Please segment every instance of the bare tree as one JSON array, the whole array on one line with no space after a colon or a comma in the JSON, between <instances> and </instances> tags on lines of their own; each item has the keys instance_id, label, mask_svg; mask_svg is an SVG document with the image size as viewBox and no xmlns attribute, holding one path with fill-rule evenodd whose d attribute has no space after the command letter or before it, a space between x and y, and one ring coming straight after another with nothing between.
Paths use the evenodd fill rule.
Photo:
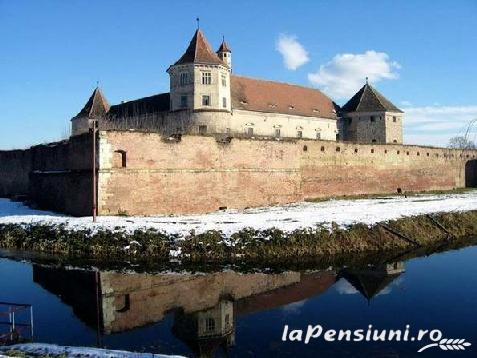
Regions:
<instances>
[{"instance_id":1,"label":"bare tree","mask_svg":"<svg viewBox=\"0 0 477 358\"><path fill-rule=\"evenodd\" d=\"M476 149L477 147L475 143L463 136L456 136L449 139L448 148L455 149Z\"/></svg>"}]
</instances>

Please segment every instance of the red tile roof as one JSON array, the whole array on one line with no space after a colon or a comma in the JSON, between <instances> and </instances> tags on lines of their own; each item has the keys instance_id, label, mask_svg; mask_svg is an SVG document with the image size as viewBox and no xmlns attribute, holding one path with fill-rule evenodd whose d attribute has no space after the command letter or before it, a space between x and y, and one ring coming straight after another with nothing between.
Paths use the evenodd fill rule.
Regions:
<instances>
[{"instance_id":1,"label":"red tile roof","mask_svg":"<svg viewBox=\"0 0 477 358\"><path fill-rule=\"evenodd\" d=\"M182 56L174 65L190 63L202 63L209 64L226 65L217 55L212 49L210 45L200 29L197 29L188 47L185 52Z\"/></svg>"},{"instance_id":2,"label":"red tile roof","mask_svg":"<svg viewBox=\"0 0 477 358\"><path fill-rule=\"evenodd\" d=\"M253 111L279 113L295 115L336 119L336 115L335 106L332 100L320 91L316 89L283 83L231 75L231 84L232 106L235 109L240 109Z\"/></svg>"}]
</instances>

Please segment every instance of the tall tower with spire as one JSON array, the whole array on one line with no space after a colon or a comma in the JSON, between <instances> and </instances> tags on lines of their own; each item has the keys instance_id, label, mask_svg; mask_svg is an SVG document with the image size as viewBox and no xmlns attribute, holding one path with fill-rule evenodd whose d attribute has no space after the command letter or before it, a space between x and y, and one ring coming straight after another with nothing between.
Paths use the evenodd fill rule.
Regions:
<instances>
[{"instance_id":1,"label":"tall tower with spire","mask_svg":"<svg viewBox=\"0 0 477 358\"><path fill-rule=\"evenodd\" d=\"M230 74L231 70L228 62L223 60L218 54L214 52L201 30L197 29L188 47L185 52L167 71L170 76L170 107L171 111L187 110L198 111L231 111Z\"/></svg>"}]
</instances>

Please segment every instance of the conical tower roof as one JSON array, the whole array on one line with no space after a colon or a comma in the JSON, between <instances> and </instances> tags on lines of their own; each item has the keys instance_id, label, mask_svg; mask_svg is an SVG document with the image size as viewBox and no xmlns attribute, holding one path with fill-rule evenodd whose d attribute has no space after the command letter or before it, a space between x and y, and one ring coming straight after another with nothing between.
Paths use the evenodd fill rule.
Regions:
<instances>
[{"instance_id":1,"label":"conical tower roof","mask_svg":"<svg viewBox=\"0 0 477 358\"><path fill-rule=\"evenodd\" d=\"M110 105L103 94L99 87L96 87L89 99L81 111L77 115L76 117L80 117L97 118L104 116L110 109Z\"/></svg>"},{"instance_id":2,"label":"conical tower roof","mask_svg":"<svg viewBox=\"0 0 477 358\"><path fill-rule=\"evenodd\" d=\"M340 109L344 112L377 112L382 111L403 112L393 104L374 88L367 83Z\"/></svg>"},{"instance_id":3,"label":"conical tower roof","mask_svg":"<svg viewBox=\"0 0 477 358\"><path fill-rule=\"evenodd\" d=\"M224 63L217 55L212 49L210 45L204 35L200 29L197 29L188 47L185 52L181 57L174 65L184 64L189 63L199 63L210 64L225 65Z\"/></svg>"},{"instance_id":4,"label":"conical tower roof","mask_svg":"<svg viewBox=\"0 0 477 358\"><path fill-rule=\"evenodd\" d=\"M219 53L220 52L227 52L231 53L231 50L229 46L225 40L224 38L217 52Z\"/></svg>"}]
</instances>

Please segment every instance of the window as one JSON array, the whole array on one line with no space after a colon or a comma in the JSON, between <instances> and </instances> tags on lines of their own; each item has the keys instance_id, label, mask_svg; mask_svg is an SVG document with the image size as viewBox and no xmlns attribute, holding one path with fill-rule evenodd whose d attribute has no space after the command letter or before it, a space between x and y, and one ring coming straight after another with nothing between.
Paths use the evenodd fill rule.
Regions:
<instances>
[{"instance_id":1,"label":"window","mask_svg":"<svg viewBox=\"0 0 477 358\"><path fill-rule=\"evenodd\" d=\"M348 123L348 125L352 123L352 118L346 118L346 119Z\"/></svg>"},{"instance_id":2,"label":"window","mask_svg":"<svg viewBox=\"0 0 477 358\"><path fill-rule=\"evenodd\" d=\"M187 106L187 97L186 95L182 95L181 98L181 108L186 108Z\"/></svg>"},{"instance_id":3,"label":"window","mask_svg":"<svg viewBox=\"0 0 477 358\"><path fill-rule=\"evenodd\" d=\"M253 129L252 127L248 127L246 130L247 135L249 136L253 136Z\"/></svg>"},{"instance_id":4,"label":"window","mask_svg":"<svg viewBox=\"0 0 477 358\"><path fill-rule=\"evenodd\" d=\"M393 116L393 122L397 122L397 120L396 116Z\"/></svg>"},{"instance_id":5,"label":"window","mask_svg":"<svg viewBox=\"0 0 477 358\"><path fill-rule=\"evenodd\" d=\"M208 332L214 331L215 329L215 320L212 318L206 318L205 323L205 330Z\"/></svg>"},{"instance_id":6,"label":"window","mask_svg":"<svg viewBox=\"0 0 477 358\"><path fill-rule=\"evenodd\" d=\"M274 134L276 138L279 138L280 136L280 129L275 129Z\"/></svg>"},{"instance_id":7,"label":"window","mask_svg":"<svg viewBox=\"0 0 477 358\"><path fill-rule=\"evenodd\" d=\"M231 129L230 128L226 128L226 133L229 134L231 133Z\"/></svg>"},{"instance_id":8,"label":"window","mask_svg":"<svg viewBox=\"0 0 477 358\"><path fill-rule=\"evenodd\" d=\"M397 143L397 140L395 139L394 138L393 143Z\"/></svg>"},{"instance_id":9,"label":"window","mask_svg":"<svg viewBox=\"0 0 477 358\"><path fill-rule=\"evenodd\" d=\"M222 104L223 108L227 108L227 99L228 98L224 97L222 99Z\"/></svg>"},{"instance_id":10,"label":"window","mask_svg":"<svg viewBox=\"0 0 477 358\"><path fill-rule=\"evenodd\" d=\"M209 72L202 72L202 84L205 85L210 85L211 83L211 73Z\"/></svg>"},{"instance_id":11,"label":"window","mask_svg":"<svg viewBox=\"0 0 477 358\"><path fill-rule=\"evenodd\" d=\"M203 134L202 135L207 133L207 126L205 125L199 125L199 134Z\"/></svg>"},{"instance_id":12,"label":"window","mask_svg":"<svg viewBox=\"0 0 477 358\"><path fill-rule=\"evenodd\" d=\"M113 167L116 168L125 168L126 166L126 151L122 150L117 150L114 152Z\"/></svg>"},{"instance_id":13,"label":"window","mask_svg":"<svg viewBox=\"0 0 477 358\"><path fill-rule=\"evenodd\" d=\"M376 139L372 139L372 143L376 143L378 141Z\"/></svg>"},{"instance_id":14,"label":"window","mask_svg":"<svg viewBox=\"0 0 477 358\"><path fill-rule=\"evenodd\" d=\"M183 86L188 84L188 73L181 73L180 76L180 85Z\"/></svg>"},{"instance_id":15,"label":"window","mask_svg":"<svg viewBox=\"0 0 477 358\"><path fill-rule=\"evenodd\" d=\"M226 87L227 85L227 79L225 74L222 74L221 77L221 82L223 87Z\"/></svg>"},{"instance_id":16,"label":"window","mask_svg":"<svg viewBox=\"0 0 477 358\"><path fill-rule=\"evenodd\" d=\"M203 95L202 98L202 105L205 106L210 106L210 96L206 95Z\"/></svg>"},{"instance_id":17,"label":"window","mask_svg":"<svg viewBox=\"0 0 477 358\"><path fill-rule=\"evenodd\" d=\"M321 134L318 130L316 133L316 139L320 140L321 138Z\"/></svg>"},{"instance_id":18,"label":"window","mask_svg":"<svg viewBox=\"0 0 477 358\"><path fill-rule=\"evenodd\" d=\"M303 137L302 132L303 131L299 130L297 132L297 136L298 138L302 138Z\"/></svg>"},{"instance_id":19,"label":"window","mask_svg":"<svg viewBox=\"0 0 477 358\"><path fill-rule=\"evenodd\" d=\"M227 328L230 324L230 315L228 314L226 314L225 319L225 324Z\"/></svg>"},{"instance_id":20,"label":"window","mask_svg":"<svg viewBox=\"0 0 477 358\"><path fill-rule=\"evenodd\" d=\"M374 153L376 151L373 149L371 149L371 153Z\"/></svg>"},{"instance_id":21,"label":"window","mask_svg":"<svg viewBox=\"0 0 477 358\"><path fill-rule=\"evenodd\" d=\"M375 116L371 116L370 119L371 122L375 122L376 118Z\"/></svg>"}]
</instances>

